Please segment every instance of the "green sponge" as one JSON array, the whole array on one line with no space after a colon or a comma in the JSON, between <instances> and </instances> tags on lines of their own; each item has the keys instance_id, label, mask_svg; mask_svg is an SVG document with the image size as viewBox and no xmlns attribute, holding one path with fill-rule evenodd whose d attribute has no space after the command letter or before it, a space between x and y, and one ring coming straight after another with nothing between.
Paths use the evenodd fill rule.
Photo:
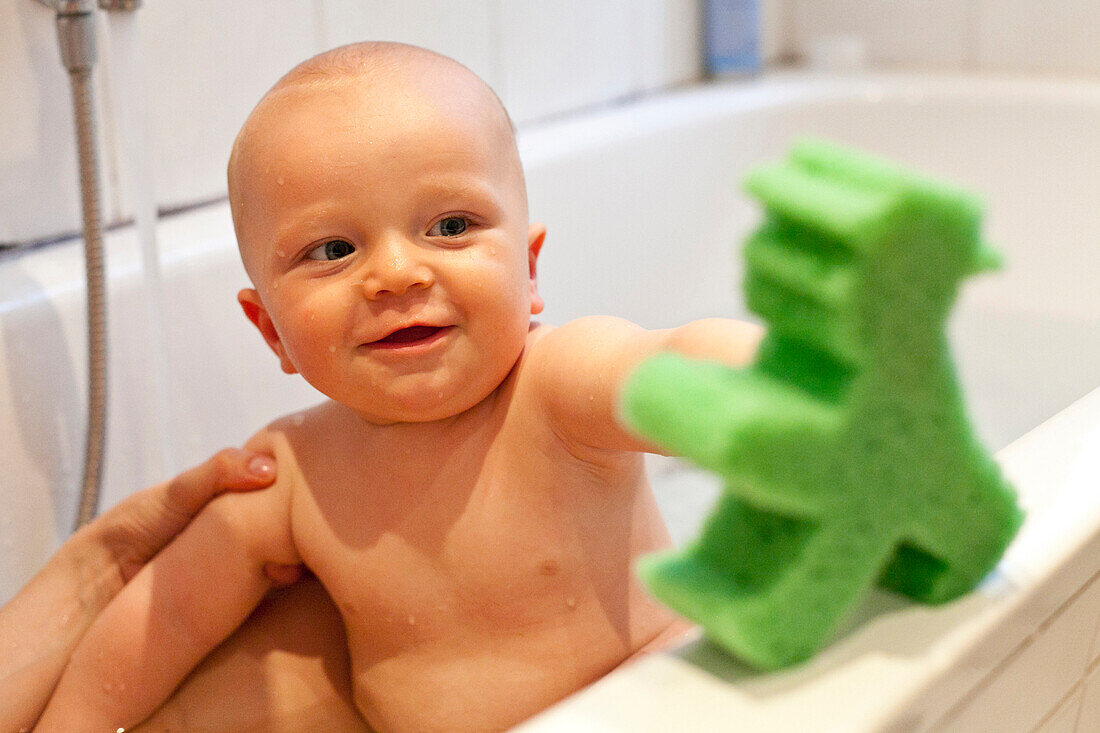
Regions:
<instances>
[{"instance_id":1,"label":"green sponge","mask_svg":"<svg viewBox=\"0 0 1100 733\"><path fill-rule=\"evenodd\" d=\"M623 389L624 420L646 438L719 474L727 486L698 538L683 550L643 557L637 571L658 599L702 626L707 636L753 666L770 670L808 658L830 640L843 619L875 583L923 602L940 604L970 590L993 568L1023 519L1013 492L969 426L944 334L947 316L962 278L998 264L996 256L980 244L980 205L966 193L903 171L885 162L816 140L797 143L786 161L753 171L745 185L766 207L765 223L746 241L746 302L770 327L753 364L741 370L664 353L639 365Z\"/></svg>"}]
</instances>

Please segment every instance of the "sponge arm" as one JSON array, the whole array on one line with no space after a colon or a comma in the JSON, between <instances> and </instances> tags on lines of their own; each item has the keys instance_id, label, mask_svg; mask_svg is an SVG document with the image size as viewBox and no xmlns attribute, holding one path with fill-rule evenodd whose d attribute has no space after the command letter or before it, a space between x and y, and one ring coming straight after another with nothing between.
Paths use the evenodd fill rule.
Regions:
<instances>
[{"instance_id":1,"label":"sponge arm","mask_svg":"<svg viewBox=\"0 0 1100 733\"><path fill-rule=\"evenodd\" d=\"M819 437L834 434L839 418L835 409L788 385L782 384L755 369L733 369L715 362L689 359L667 352L644 361L629 376L622 392L621 415L637 433L670 451L724 476L731 487L744 486L740 470L753 471L749 462L760 450L760 435L789 444L793 435L808 443ZM783 484L770 482L762 495L744 495L761 505L802 514L816 512L822 501L809 482Z\"/></svg>"}]
</instances>

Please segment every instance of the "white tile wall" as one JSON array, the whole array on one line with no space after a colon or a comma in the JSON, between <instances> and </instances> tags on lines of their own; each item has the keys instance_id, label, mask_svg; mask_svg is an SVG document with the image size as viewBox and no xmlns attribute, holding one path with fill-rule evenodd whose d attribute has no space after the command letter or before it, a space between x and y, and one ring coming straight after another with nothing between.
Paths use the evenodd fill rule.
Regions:
<instances>
[{"instance_id":1,"label":"white tile wall","mask_svg":"<svg viewBox=\"0 0 1100 733\"><path fill-rule=\"evenodd\" d=\"M863 43L867 60L876 65L960 68L969 65L972 53L972 3L955 0L874 0L793 0L794 43L801 56L812 57L818 44L827 43L838 37L855 38Z\"/></svg>"},{"instance_id":2,"label":"white tile wall","mask_svg":"<svg viewBox=\"0 0 1100 733\"><path fill-rule=\"evenodd\" d=\"M422 0L418 2L395 2L391 0L322 0L319 4L321 12L321 48L325 49L348 43L366 40L398 41L426 47L453 58L471 69L499 92L497 20L499 2L495 0Z\"/></svg>"},{"instance_id":3,"label":"white tile wall","mask_svg":"<svg viewBox=\"0 0 1100 733\"><path fill-rule=\"evenodd\" d=\"M639 3L641 14L641 31L638 39L637 56L641 74L641 87L643 91L653 91L698 79L702 72L702 16L700 3L695 0L643 0Z\"/></svg>"},{"instance_id":4,"label":"white tile wall","mask_svg":"<svg viewBox=\"0 0 1100 733\"><path fill-rule=\"evenodd\" d=\"M639 93L643 85L637 57L646 50L639 40L642 36L642 23L638 4L631 0L604 0L598 3L579 0L503 0L501 7L501 53L502 99L517 123L545 117L553 114Z\"/></svg>"},{"instance_id":5,"label":"white tile wall","mask_svg":"<svg viewBox=\"0 0 1100 733\"><path fill-rule=\"evenodd\" d=\"M156 195L161 205L179 205L222 195L225 157L239 124L264 90L294 63L325 48L367 38L398 40L428 46L463 62L493 85L520 123L689 82L700 77L701 0L279 0L193 0L187 3L149 2L139 12ZM1100 4L1087 0L761 0L763 56L770 60L807 54L829 38L852 36L863 42L869 65L1100 74ZM0 0L0 73L5 97L0 109L0 243L39 238L79 229L79 214L68 83L59 63L52 12L31 0ZM103 120L105 177L113 182L115 143L109 116ZM125 215L112 188L104 196L108 214Z\"/></svg>"},{"instance_id":6,"label":"white tile wall","mask_svg":"<svg viewBox=\"0 0 1100 733\"><path fill-rule=\"evenodd\" d=\"M809 55L814 44L836 34L856 36L865 42L868 62L878 65L911 66L926 68L977 68L981 70L1096 75L1100 72L1100 4L1092 0L877 0L781 0L791 3L794 29L792 45L799 54Z\"/></svg>"},{"instance_id":7,"label":"white tile wall","mask_svg":"<svg viewBox=\"0 0 1100 733\"><path fill-rule=\"evenodd\" d=\"M761 51L765 62L784 61L794 53L794 13L793 0L762 0L761 11Z\"/></svg>"},{"instance_id":8,"label":"white tile wall","mask_svg":"<svg viewBox=\"0 0 1100 733\"><path fill-rule=\"evenodd\" d=\"M187 3L147 3L138 13L155 196L161 206L177 206L223 195L225 159L239 125L262 93L295 63L326 48L362 39L398 40L432 48L465 63L498 91L518 120L532 119L693 80L699 76L699 0L599 0L421 0L415 3L384 0L236 0L231 3L197 0ZM52 12L31 0L0 0L0 73L6 97L18 103L0 105L0 243L34 239L79 230L79 206L68 82L59 62ZM115 219L132 214L115 186L119 140L115 140L113 119L109 112L102 117L106 214ZM108 80L97 89L104 105L129 95ZM110 39L101 33L101 71L109 63Z\"/></svg>"},{"instance_id":9,"label":"white tile wall","mask_svg":"<svg viewBox=\"0 0 1100 733\"><path fill-rule=\"evenodd\" d=\"M142 36L155 170L154 184L159 202L177 204L204 200L221 194L225 188L225 166L232 143L242 122L260 97L287 69L317 51L314 6L312 0L232 0L190 0L186 2L148 2L142 8Z\"/></svg>"},{"instance_id":10,"label":"white tile wall","mask_svg":"<svg viewBox=\"0 0 1100 733\"><path fill-rule=\"evenodd\" d=\"M37 3L26 0L0 0L0 86L4 97L0 107L0 241L17 241L59 231L78 229L80 219L75 147L68 78L60 63L53 13Z\"/></svg>"},{"instance_id":11,"label":"white tile wall","mask_svg":"<svg viewBox=\"0 0 1100 733\"><path fill-rule=\"evenodd\" d=\"M984 68L999 70L1051 72L1072 74L1097 73L1100 69L1100 7L1095 0L1062 0L1042 2L1035 0L975 0L977 9L978 31L976 42L978 58Z\"/></svg>"}]
</instances>

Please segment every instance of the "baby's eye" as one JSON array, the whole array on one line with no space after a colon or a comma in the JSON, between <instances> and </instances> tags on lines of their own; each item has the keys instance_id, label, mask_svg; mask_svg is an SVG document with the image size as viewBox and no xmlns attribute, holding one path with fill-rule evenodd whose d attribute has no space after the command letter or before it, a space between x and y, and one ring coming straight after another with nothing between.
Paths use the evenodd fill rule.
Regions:
<instances>
[{"instance_id":1,"label":"baby's eye","mask_svg":"<svg viewBox=\"0 0 1100 733\"><path fill-rule=\"evenodd\" d=\"M356 250L353 244L343 240L332 240L312 249L307 253L306 258L314 260L337 260L348 256Z\"/></svg>"},{"instance_id":2,"label":"baby's eye","mask_svg":"<svg viewBox=\"0 0 1100 733\"><path fill-rule=\"evenodd\" d=\"M466 231L468 224L466 218L455 216L444 218L435 224L429 232L429 236L435 236L452 237L460 235Z\"/></svg>"}]
</instances>

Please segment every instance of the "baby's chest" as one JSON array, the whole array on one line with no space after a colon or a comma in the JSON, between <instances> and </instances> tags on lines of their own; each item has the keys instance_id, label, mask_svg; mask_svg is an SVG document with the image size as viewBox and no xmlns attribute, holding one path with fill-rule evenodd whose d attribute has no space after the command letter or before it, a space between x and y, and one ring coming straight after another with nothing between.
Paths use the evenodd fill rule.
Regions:
<instances>
[{"instance_id":1,"label":"baby's chest","mask_svg":"<svg viewBox=\"0 0 1100 733\"><path fill-rule=\"evenodd\" d=\"M451 470L441 466L433 475L401 471L373 473L347 490L294 503L294 535L305 560L333 596L349 627L382 641L397 638L420 641L456 633L499 633L509 628L526 629L571 615L592 581L591 558L602 540L591 533L595 509L579 498L586 490L575 481L532 459L523 467L484 462L478 470L464 470L457 456Z\"/></svg>"}]
</instances>

